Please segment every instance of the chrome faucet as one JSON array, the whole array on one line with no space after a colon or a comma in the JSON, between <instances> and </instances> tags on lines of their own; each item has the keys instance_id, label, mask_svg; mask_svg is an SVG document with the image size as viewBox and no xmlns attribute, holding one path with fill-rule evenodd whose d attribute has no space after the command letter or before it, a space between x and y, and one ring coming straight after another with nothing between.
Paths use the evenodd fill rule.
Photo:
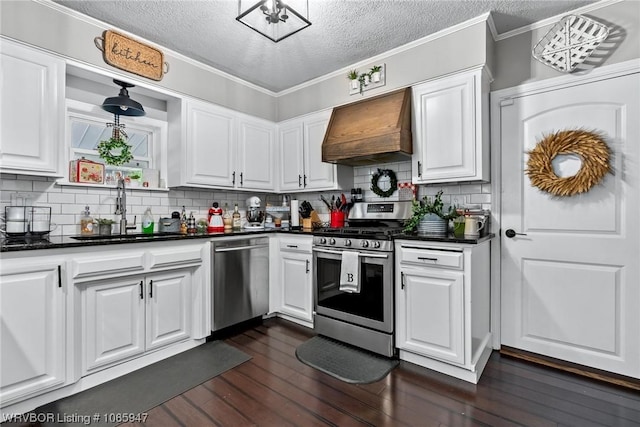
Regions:
<instances>
[{"instance_id":1,"label":"chrome faucet","mask_svg":"<svg viewBox=\"0 0 640 427\"><path fill-rule=\"evenodd\" d=\"M135 229L135 215L134 218L134 224L131 226L127 226L126 211L127 211L126 202L126 195L125 182L123 177L120 177L117 183L116 209L114 214L121 215L120 226L120 234L126 234L128 229Z\"/></svg>"}]
</instances>

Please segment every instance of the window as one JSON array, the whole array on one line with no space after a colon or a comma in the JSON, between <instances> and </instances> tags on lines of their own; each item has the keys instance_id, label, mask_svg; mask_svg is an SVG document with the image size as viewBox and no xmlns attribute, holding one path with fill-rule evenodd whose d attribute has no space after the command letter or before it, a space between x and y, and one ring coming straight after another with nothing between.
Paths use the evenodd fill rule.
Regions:
<instances>
[{"instance_id":1,"label":"window","mask_svg":"<svg viewBox=\"0 0 640 427\"><path fill-rule=\"evenodd\" d=\"M132 148L133 159L125 165L119 166L105 165L105 183L114 184L118 177L122 174L132 187L141 186L143 182L148 182L149 187L158 187L159 173L162 168L162 162L163 142L166 138L167 124L163 121L146 117L134 117L120 116L120 122L125 125L126 141ZM106 163L99 156L97 149L99 142L111 138L114 129L106 124L114 121L113 117L95 105L73 100L67 100L68 135L69 139L70 160L85 159L102 163Z\"/></svg>"}]
</instances>

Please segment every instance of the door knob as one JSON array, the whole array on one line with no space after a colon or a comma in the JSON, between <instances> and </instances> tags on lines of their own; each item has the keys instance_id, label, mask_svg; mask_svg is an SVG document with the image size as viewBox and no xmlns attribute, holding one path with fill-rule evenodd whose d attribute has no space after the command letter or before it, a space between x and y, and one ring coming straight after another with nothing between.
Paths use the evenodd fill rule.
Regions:
<instances>
[{"instance_id":1,"label":"door knob","mask_svg":"<svg viewBox=\"0 0 640 427\"><path fill-rule=\"evenodd\" d=\"M516 236L516 235L525 236L528 234L524 233L518 233L516 232L512 229L507 229L505 233L505 234L508 238L512 238Z\"/></svg>"}]
</instances>

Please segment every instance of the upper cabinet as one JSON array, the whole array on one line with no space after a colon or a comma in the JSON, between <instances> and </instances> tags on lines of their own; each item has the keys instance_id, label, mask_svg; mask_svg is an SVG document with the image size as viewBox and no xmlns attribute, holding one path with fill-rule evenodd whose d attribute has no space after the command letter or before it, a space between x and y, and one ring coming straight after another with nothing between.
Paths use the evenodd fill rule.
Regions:
<instances>
[{"instance_id":1,"label":"upper cabinet","mask_svg":"<svg viewBox=\"0 0 640 427\"><path fill-rule=\"evenodd\" d=\"M59 58L5 39L0 37L0 85L2 92L0 114L0 172L31 175L62 177L59 154L62 150L64 140L65 82L65 62Z\"/></svg>"},{"instance_id":2,"label":"upper cabinet","mask_svg":"<svg viewBox=\"0 0 640 427\"><path fill-rule=\"evenodd\" d=\"M279 159L281 165L278 178L279 190L283 192L291 192L347 189L353 187L353 169L348 166L331 164L322 162L322 144L330 117L330 111L325 111L289 120L279 124Z\"/></svg>"},{"instance_id":3,"label":"upper cabinet","mask_svg":"<svg viewBox=\"0 0 640 427\"><path fill-rule=\"evenodd\" d=\"M489 80L482 68L472 70L433 80L412 87L414 153L412 159L412 182L417 184L440 183L459 181L488 181L490 176L489 163L489 135L488 106Z\"/></svg>"},{"instance_id":4,"label":"upper cabinet","mask_svg":"<svg viewBox=\"0 0 640 427\"><path fill-rule=\"evenodd\" d=\"M191 99L168 103L169 129L170 141L168 149L168 171L167 178L169 187L184 186L273 191L275 186L274 179L275 161L275 124L211 104Z\"/></svg>"}]
</instances>

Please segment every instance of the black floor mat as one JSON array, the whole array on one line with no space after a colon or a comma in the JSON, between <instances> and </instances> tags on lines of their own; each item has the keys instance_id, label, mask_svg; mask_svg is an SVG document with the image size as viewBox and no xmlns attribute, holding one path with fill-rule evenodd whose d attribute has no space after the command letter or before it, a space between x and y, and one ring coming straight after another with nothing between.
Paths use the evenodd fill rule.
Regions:
<instances>
[{"instance_id":1,"label":"black floor mat","mask_svg":"<svg viewBox=\"0 0 640 427\"><path fill-rule=\"evenodd\" d=\"M107 417L116 417L123 414L140 414L252 358L239 350L220 341L212 341L87 390L37 408L34 412L42 414L53 414L53 423L43 423L43 425L68 426L90 425L85 422L89 420L91 426L112 426L123 423L123 419L110 421Z\"/></svg>"},{"instance_id":2,"label":"black floor mat","mask_svg":"<svg viewBox=\"0 0 640 427\"><path fill-rule=\"evenodd\" d=\"M346 382L360 384L372 383L384 378L389 372L399 364L399 360L384 357L322 336L316 336L297 347L296 356L302 362Z\"/></svg>"}]
</instances>

